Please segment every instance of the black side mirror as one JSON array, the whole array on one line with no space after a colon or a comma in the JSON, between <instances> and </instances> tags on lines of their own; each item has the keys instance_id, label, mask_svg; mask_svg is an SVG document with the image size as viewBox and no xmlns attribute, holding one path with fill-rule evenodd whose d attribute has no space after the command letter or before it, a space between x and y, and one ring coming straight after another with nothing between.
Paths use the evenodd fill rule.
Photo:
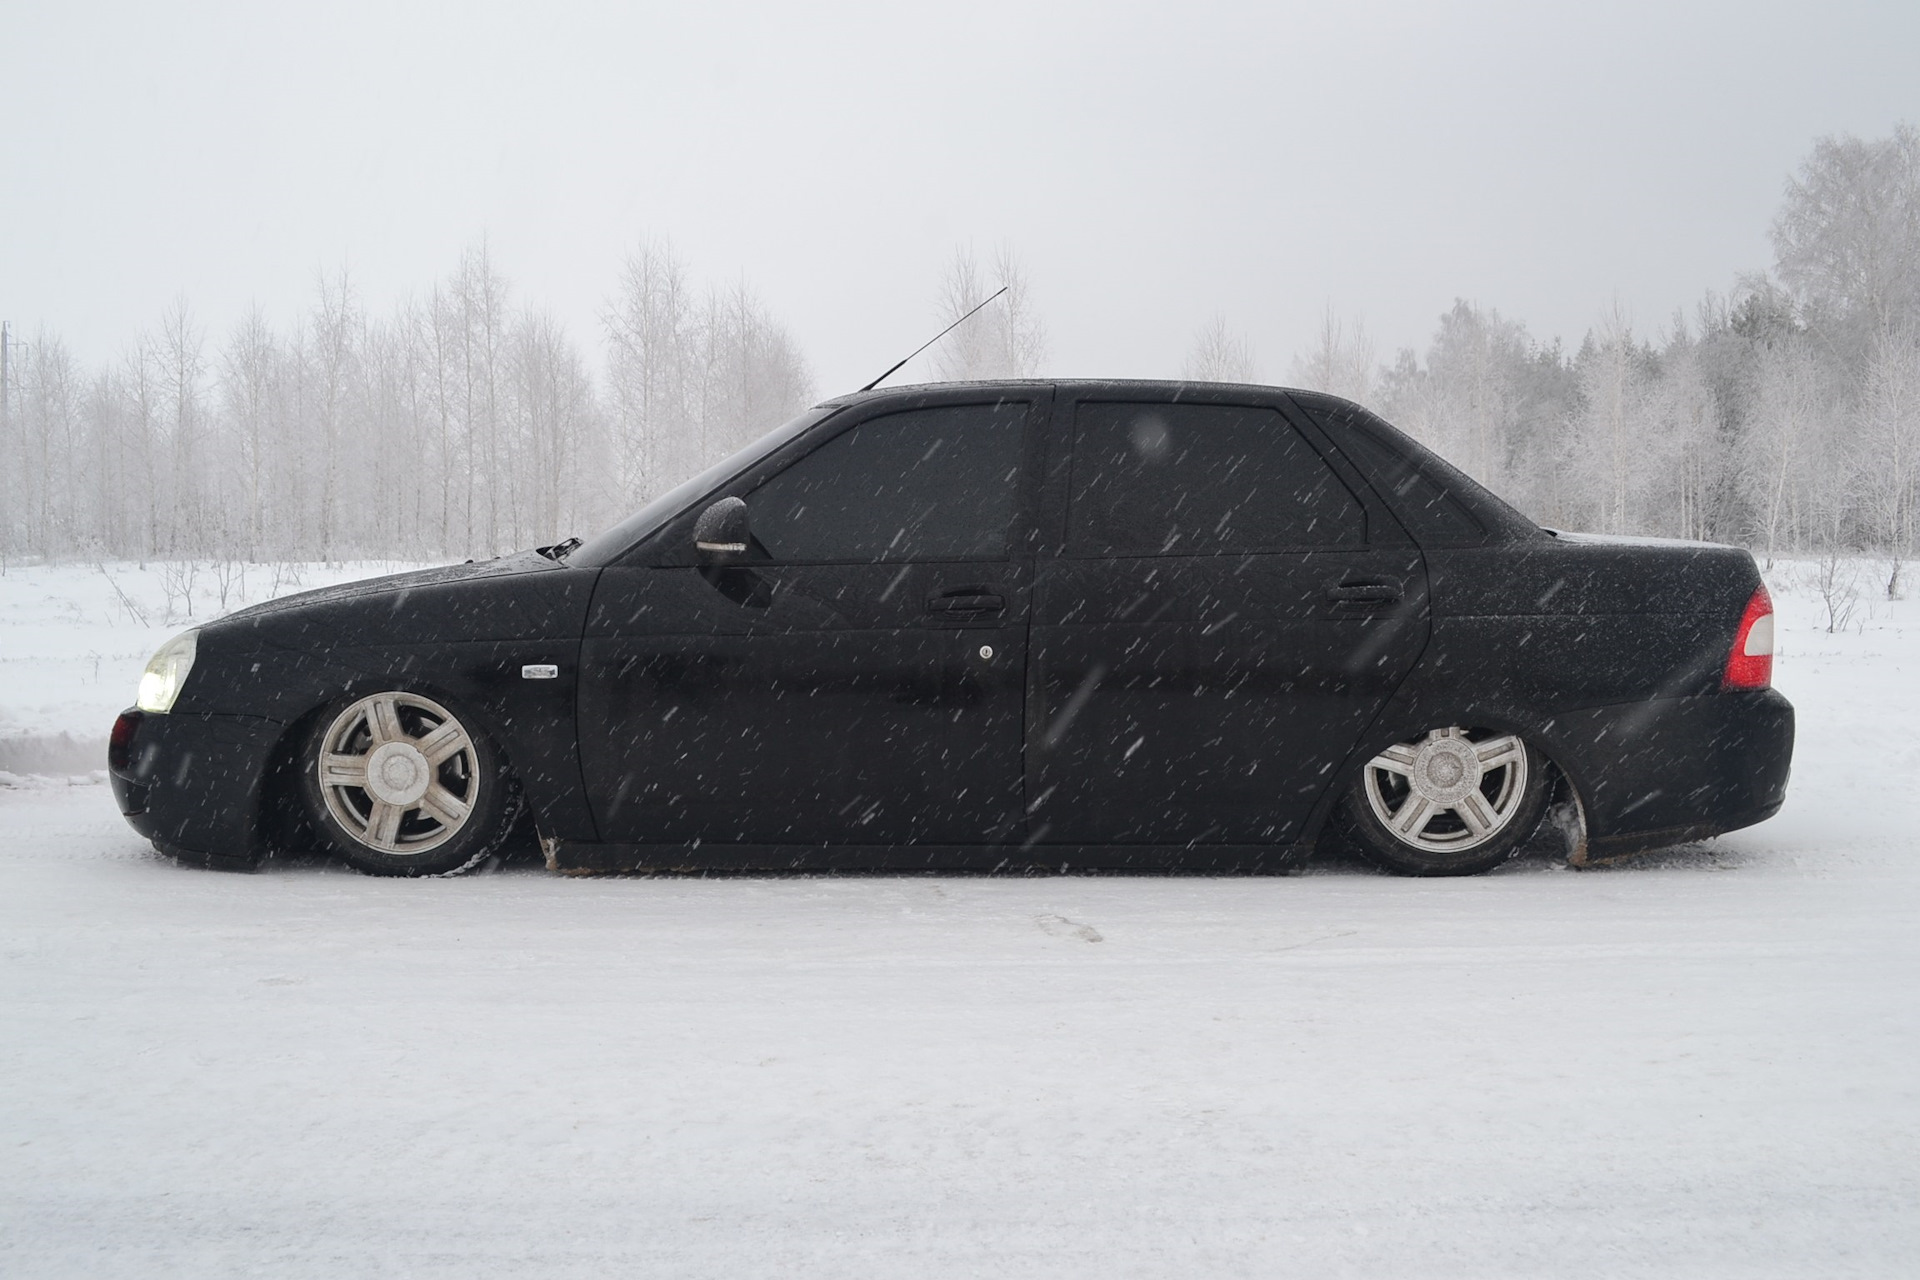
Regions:
<instances>
[{"instance_id":1,"label":"black side mirror","mask_svg":"<svg viewBox=\"0 0 1920 1280\"><path fill-rule=\"evenodd\" d=\"M694 536L696 550L707 560L724 562L747 551L751 539L747 505L739 497L727 497L714 502L701 513L696 522Z\"/></svg>"}]
</instances>

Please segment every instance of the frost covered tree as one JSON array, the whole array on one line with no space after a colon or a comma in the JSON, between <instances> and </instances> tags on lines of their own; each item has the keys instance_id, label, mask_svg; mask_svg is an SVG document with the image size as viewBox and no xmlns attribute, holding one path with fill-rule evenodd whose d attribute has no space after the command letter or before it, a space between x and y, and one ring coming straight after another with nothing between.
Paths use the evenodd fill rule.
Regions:
<instances>
[{"instance_id":1,"label":"frost covered tree","mask_svg":"<svg viewBox=\"0 0 1920 1280\"><path fill-rule=\"evenodd\" d=\"M1693 321L1677 318L1657 342L1647 342L1617 310L1594 326L1571 359L1492 310L1461 302L1444 315L1425 350L1402 350L1393 364L1345 379L1393 420L1547 523L1753 542L1765 549L1879 550L1896 558L1912 553L1916 506L1915 337L1920 331L1920 131L1903 124L1883 139L1821 139L1790 181L1774 229L1775 274L1743 277L1730 296L1707 295ZM1294 362L1293 382L1341 391L1346 337L1330 309L1312 348Z\"/></svg>"},{"instance_id":2,"label":"frost covered tree","mask_svg":"<svg viewBox=\"0 0 1920 1280\"><path fill-rule=\"evenodd\" d=\"M1472 474L1544 519L1563 520L1578 488L1570 472L1566 428L1577 399L1573 373L1555 346L1541 346L1520 323L1476 304L1459 299L1442 317L1424 353L1402 350L1394 364L1375 373L1373 399L1389 418Z\"/></svg>"},{"instance_id":3,"label":"frost covered tree","mask_svg":"<svg viewBox=\"0 0 1920 1280\"><path fill-rule=\"evenodd\" d=\"M956 250L941 278L937 301L941 325L954 324L1004 285L1007 291L989 306L942 338L934 353L935 377L944 381L1030 377L1038 375L1046 355L1045 328L1033 304L1028 275L1010 245L999 245L984 269L967 246Z\"/></svg>"},{"instance_id":4,"label":"frost covered tree","mask_svg":"<svg viewBox=\"0 0 1920 1280\"><path fill-rule=\"evenodd\" d=\"M167 441L169 457L167 471L172 475L176 533L165 550L186 549L207 541L211 519L217 509L207 493L212 460L205 438L204 406L206 375L203 336L184 297L175 300L163 317L159 333L151 338L147 355L157 381L162 417L160 429Z\"/></svg>"},{"instance_id":5,"label":"frost covered tree","mask_svg":"<svg viewBox=\"0 0 1920 1280\"><path fill-rule=\"evenodd\" d=\"M277 506L272 469L283 447L275 429L279 422L284 357L262 311L252 307L233 332L219 361L219 390L232 462L231 472L238 481L236 531L248 548L267 548Z\"/></svg>"},{"instance_id":6,"label":"frost covered tree","mask_svg":"<svg viewBox=\"0 0 1920 1280\"><path fill-rule=\"evenodd\" d=\"M1830 417L1829 392L1824 375L1805 335L1789 335L1761 349L1756 365L1752 415L1747 425L1746 486L1755 521L1755 538L1770 556L1784 546L1800 545L1811 531L1815 491L1817 434Z\"/></svg>"},{"instance_id":7,"label":"frost covered tree","mask_svg":"<svg viewBox=\"0 0 1920 1280\"><path fill-rule=\"evenodd\" d=\"M631 253L605 312L611 452L619 492L631 503L651 497L754 439L805 408L815 395L812 374L798 345L743 282L697 295L682 264L667 241L648 241Z\"/></svg>"},{"instance_id":8,"label":"frost covered tree","mask_svg":"<svg viewBox=\"0 0 1920 1280\"><path fill-rule=\"evenodd\" d=\"M702 442L701 466L707 465L751 442L803 409L813 398L813 380L806 361L791 336L777 324L743 283L729 289L709 292L700 335L700 392L699 435Z\"/></svg>"},{"instance_id":9,"label":"frost covered tree","mask_svg":"<svg viewBox=\"0 0 1920 1280\"><path fill-rule=\"evenodd\" d=\"M491 549L499 544L500 427L504 350L507 329L506 282L495 269L485 244L466 251L453 275L435 291L433 305L436 408L444 428L440 438L443 520L449 534L456 530L464 546Z\"/></svg>"},{"instance_id":10,"label":"frost covered tree","mask_svg":"<svg viewBox=\"0 0 1920 1280\"><path fill-rule=\"evenodd\" d=\"M318 299L307 320L300 372L307 420L310 427L308 473L315 487L317 532L321 554L329 558L359 541L358 531L350 527L358 512L345 493L355 467L349 438L354 432L355 395L362 320L352 283L343 272L319 282Z\"/></svg>"},{"instance_id":11,"label":"frost covered tree","mask_svg":"<svg viewBox=\"0 0 1920 1280\"><path fill-rule=\"evenodd\" d=\"M219 560L360 556L477 557L604 527L645 497L805 407L813 383L797 344L743 283L696 298L667 252L635 256L609 308L608 376L601 380L574 339L554 317L520 303L484 244L467 251L425 296L371 316L342 272L317 280L314 304L282 328L256 308L210 346L183 299L121 357L95 370L80 369L53 334L11 351L8 429L0 438L0 556L91 554Z\"/></svg>"},{"instance_id":12,"label":"frost covered tree","mask_svg":"<svg viewBox=\"0 0 1920 1280\"><path fill-rule=\"evenodd\" d=\"M1644 473L1646 435L1644 410L1645 362L1625 315L1616 307L1588 338L1576 360L1582 403L1573 434L1578 444L1576 467L1588 479L1589 519L1591 527L1608 532L1633 531L1635 481Z\"/></svg>"},{"instance_id":13,"label":"frost covered tree","mask_svg":"<svg viewBox=\"0 0 1920 1280\"><path fill-rule=\"evenodd\" d=\"M68 544L86 524L86 456L79 443L81 405L77 371L63 343L42 330L29 343L16 343L10 353L10 385L8 389L8 436L0 440L0 493L4 495L14 550L44 555Z\"/></svg>"},{"instance_id":14,"label":"frost covered tree","mask_svg":"<svg viewBox=\"0 0 1920 1280\"><path fill-rule=\"evenodd\" d=\"M1699 348L1684 322L1676 319L1674 331L1661 354L1654 375L1644 393L1645 426L1641 433L1647 451L1640 464L1638 530L1693 539L1709 539L1722 465L1718 402L1702 366Z\"/></svg>"},{"instance_id":15,"label":"frost covered tree","mask_svg":"<svg viewBox=\"0 0 1920 1280\"><path fill-rule=\"evenodd\" d=\"M1888 138L1865 140L1847 135L1822 138L1787 187L1787 199L1772 227L1777 273L1806 309L1810 323L1848 333L1847 345L1864 357L1871 334L1894 330L1920 321L1920 129L1902 123Z\"/></svg>"},{"instance_id":16,"label":"frost covered tree","mask_svg":"<svg viewBox=\"0 0 1920 1280\"><path fill-rule=\"evenodd\" d=\"M637 503L671 486L676 475L691 474L698 453L692 437L697 424L698 314L684 267L664 240L644 242L627 259L605 313L608 405L613 424L613 456L618 490Z\"/></svg>"},{"instance_id":17,"label":"frost covered tree","mask_svg":"<svg viewBox=\"0 0 1920 1280\"><path fill-rule=\"evenodd\" d=\"M1878 545L1897 560L1912 554L1915 548L1916 507L1920 505L1920 328L1910 325L1877 333L1864 374L1860 408L1864 498L1872 523L1871 543Z\"/></svg>"},{"instance_id":18,"label":"frost covered tree","mask_svg":"<svg viewBox=\"0 0 1920 1280\"><path fill-rule=\"evenodd\" d=\"M1293 361L1289 377L1295 385L1340 396L1363 404L1373 399L1376 387L1376 358L1374 345L1361 320L1345 321L1329 303L1323 310L1313 347Z\"/></svg>"},{"instance_id":19,"label":"frost covered tree","mask_svg":"<svg viewBox=\"0 0 1920 1280\"><path fill-rule=\"evenodd\" d=\"M1252 346L1244 336L1230 329L1223 315L1216 314L1198 332L1182 365L1182 377L1189 380L1243 383L1253 383L1259 379Z\"/></svg>"},{"instance_id":20,"label":"frost covered tree","mask_svg":"<svg viewBox=\"0 0 1920 1280\"><path fill-rule=\"evenodd\" d=\"M549 314L526 311L516 323L510 343L511 391L520 449L514 470L523 477L513 542L517 545L553 542L597 520L613 496L596 479L606 473L599 410L590 377L581 356L562 327Z\"/></svg>"}]
</instances>

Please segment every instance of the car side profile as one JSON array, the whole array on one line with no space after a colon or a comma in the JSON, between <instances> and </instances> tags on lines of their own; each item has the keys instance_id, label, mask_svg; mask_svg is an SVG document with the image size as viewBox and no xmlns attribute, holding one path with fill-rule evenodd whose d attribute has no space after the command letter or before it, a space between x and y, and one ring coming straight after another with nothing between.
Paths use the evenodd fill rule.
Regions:
<instances>
[{"instance_id":1,"label":"car side profile","mask_svg":"<svg viewBox=\"0 0 1920 1280\"><path fill-rule=\"evenodd\" d=\"M1751 555L1723 545L1576 535L1542 529L1363 407L1328 395L1255 386L1113 381L1032 381L907 387L829 400L586 542L312 592L247 609L169 642L112 734L111 778L127 821L165 852L217 865L249 866L270 849L326 849L370 873L444 875L497 850L526 808L553 869L1280 869L1340 839L1398 873L1467 874L1502 864L1559 804L1592 857L1696 839L1762 821L1782 804L1792 748L1793 709L1771 686L1772 609Z\"/></svg>"}]
</instances>

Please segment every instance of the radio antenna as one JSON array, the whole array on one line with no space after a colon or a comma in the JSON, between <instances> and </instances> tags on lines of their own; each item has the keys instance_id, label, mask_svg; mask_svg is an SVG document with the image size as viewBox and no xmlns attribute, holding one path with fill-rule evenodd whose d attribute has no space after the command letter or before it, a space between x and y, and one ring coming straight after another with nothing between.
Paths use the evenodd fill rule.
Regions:
<instances>
[{"instance_id":1,"label":"radio antenna","mask_svg":"<svg viewBox=\"0 0 1920 1280\"><path fill-rule=\"evenodd\" d=\"M860 392L870 391L922 352L984 308L1002 294L1008 291L1009 286L1003 285L1002 287L948 326L900 361L860 389Z\"/></svg>"}]
</instances>

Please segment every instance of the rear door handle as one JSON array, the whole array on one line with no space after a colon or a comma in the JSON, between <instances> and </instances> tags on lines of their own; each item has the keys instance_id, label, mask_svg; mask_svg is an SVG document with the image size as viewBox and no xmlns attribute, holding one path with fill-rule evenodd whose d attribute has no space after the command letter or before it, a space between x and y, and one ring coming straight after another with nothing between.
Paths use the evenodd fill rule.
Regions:
<instances>
[{"instance_id":1,"label":"rear door handle","mask_svg":"<svg viewBox=\"0 0 1920 1280\"><path fill-rule=\"evenodd\" d=\"M1329 589L1327 595L1328 601L1338 604L1355 606L1384 605L1396 602L1402 598L1402 584L1391 582L1373 582L1369 583L1343 583Z\"/></svg>"},{"instance_id":2,"label":"rear door handle","mask_svg":"<svg viewBox=\"0 0 1920 1280\"><path fill-rule=\"evenodd\" d=\"M975 589L963 589L928 597L926 605L927 612L968 617L988 616L1005 612L1005 599L1002 595Z\"/></svg>"}]
</instances>

